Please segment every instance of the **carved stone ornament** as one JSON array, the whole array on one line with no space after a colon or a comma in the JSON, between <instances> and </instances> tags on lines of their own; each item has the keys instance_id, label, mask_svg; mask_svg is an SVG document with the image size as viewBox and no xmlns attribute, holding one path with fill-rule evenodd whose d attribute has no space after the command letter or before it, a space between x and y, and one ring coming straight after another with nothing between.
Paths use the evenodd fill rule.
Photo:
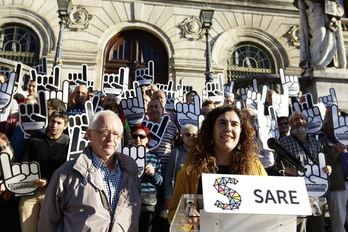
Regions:
<instances>
[{"instance_id":1,"label":"carved stone ornament","mask_svg":"<svg viewBox=\"0 0 348 232\"><path fill-rule=\"evenodd\" d=\"M202 25L198 17L194 16L189 17L191 18L186 18L180 25L180 26L182 29L182 30L184 37L193 40L197 40L202 38Z\"/></svg>"},{"instance_id":2,"label":"carved stone ornament","mask_svg":"<svg viewBox=\"0 0 348 232\"><path fill-rule=\"evenodd\" d=\"M91 20L92 19L92 15L88 14L87 10L85 9L81 6L76 6L78 7L75 7L71 10L67 19L67 28L74 30L83 30L88 28Z\"/></svg>"},{"instance_id":3,"label":"carved stone ornament","mask_svg":"<svg viewBox=\"0 0 348 232\"><path fill-rule=\"evenodd\" d=\"M288 34L291 42L293 46L298 46L299 48L300 44L300 32L299 28L300 29L298 25L295 25L297 26L293 26L289 31Z\"/></svg>"}]
</instances>

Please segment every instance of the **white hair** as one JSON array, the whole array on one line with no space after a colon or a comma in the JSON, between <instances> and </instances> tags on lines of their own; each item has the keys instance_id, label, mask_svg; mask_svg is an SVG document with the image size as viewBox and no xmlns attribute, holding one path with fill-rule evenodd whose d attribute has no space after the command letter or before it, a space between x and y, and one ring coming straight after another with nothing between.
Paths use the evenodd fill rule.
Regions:
<instances>
[{"instance_id":1,"label":"white hair","mask_svg":"<svg viewBox=\"0 0 348 232\"><path fill-rule=\"evenodd\" d=\"M95 126L98 121L100 117L109 115L115 117L116 122L122 125L122 121L121 120L117 114L110 110L103 110L98 112L97 112L92 119L89 124L89 128L87 128L92 130L96 129Z\"/></svg>"},{"instance_id":2,"label":"white hair","mask_svg":"<svg viewBox=\"0 0 348 232\"><path fill-rule=\"evenodd\" d=\"M198 129L197 126L196 126L192 124L185 124L181 129L180 131L182 135L183 133L184 135L185 130L188 129L192 129L196 131L197 133Z\"/></svg>"}]
</instances>

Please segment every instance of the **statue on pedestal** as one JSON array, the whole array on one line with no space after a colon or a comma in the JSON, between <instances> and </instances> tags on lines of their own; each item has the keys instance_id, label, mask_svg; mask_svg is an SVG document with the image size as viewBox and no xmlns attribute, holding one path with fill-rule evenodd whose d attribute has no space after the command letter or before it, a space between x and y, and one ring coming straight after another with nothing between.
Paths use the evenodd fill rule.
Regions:
<instances>
[{"instance_id":1,"label":"statue on pedestal","mask_svg":"<svg viewBox=\"0 0 348 232\"><path fill-rule=\"evenodd\" d=\"M327 67L346 68L347 63L341 24L341 18L344 13L343 7L337 2L339 0L295 0L294 5L299 9L300 15L300 67L304 69L305 71L314 67L323 68Z\"/></svg>"}]
</instances>

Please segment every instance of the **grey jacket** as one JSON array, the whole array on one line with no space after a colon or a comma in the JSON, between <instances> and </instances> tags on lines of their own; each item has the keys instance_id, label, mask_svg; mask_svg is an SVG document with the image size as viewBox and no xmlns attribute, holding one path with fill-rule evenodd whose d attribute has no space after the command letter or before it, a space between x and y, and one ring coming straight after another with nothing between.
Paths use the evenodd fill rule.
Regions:
<instances>
[{"instance_id":1,"label":"grey jacket","mask_svg":"<svg viewBox=\"0 0 348 232\"><path fill-rule=\"evenodd\" d=\"M39 222L39 232L55 231L64 232L90 231L111 232L121 232L125 231L134 232L138 231L138 222L141 208L140 195L140 186L138 176L138 168L135 162L131 157L121 154L116 153L121 171L122 180L121 181L118 203L113 218L108 199L101 182L98 178L96 170L92 163L91 156L91 146L89 145L85 149L81 155L75 160L68 161L55 172L49 184L41 210Z\"/></svg>"}]
</instances>

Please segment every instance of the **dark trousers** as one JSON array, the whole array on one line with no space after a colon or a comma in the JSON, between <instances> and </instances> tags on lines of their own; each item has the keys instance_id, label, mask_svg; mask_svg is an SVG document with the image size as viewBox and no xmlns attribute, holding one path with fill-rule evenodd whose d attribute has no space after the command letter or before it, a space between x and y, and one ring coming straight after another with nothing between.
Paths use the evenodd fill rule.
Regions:
<instances>
[{"instance_id":1,"label":"dark trousers","mask_svg":"<svg viewBox=\"0 0 348 232\"><path fill-rule=\"evenodd\" d=\"M154 213L152 212L141 212L139 220L139 232L150 232L152 231L152 227L153 223Z\"/></svg>"}]
</instances>

